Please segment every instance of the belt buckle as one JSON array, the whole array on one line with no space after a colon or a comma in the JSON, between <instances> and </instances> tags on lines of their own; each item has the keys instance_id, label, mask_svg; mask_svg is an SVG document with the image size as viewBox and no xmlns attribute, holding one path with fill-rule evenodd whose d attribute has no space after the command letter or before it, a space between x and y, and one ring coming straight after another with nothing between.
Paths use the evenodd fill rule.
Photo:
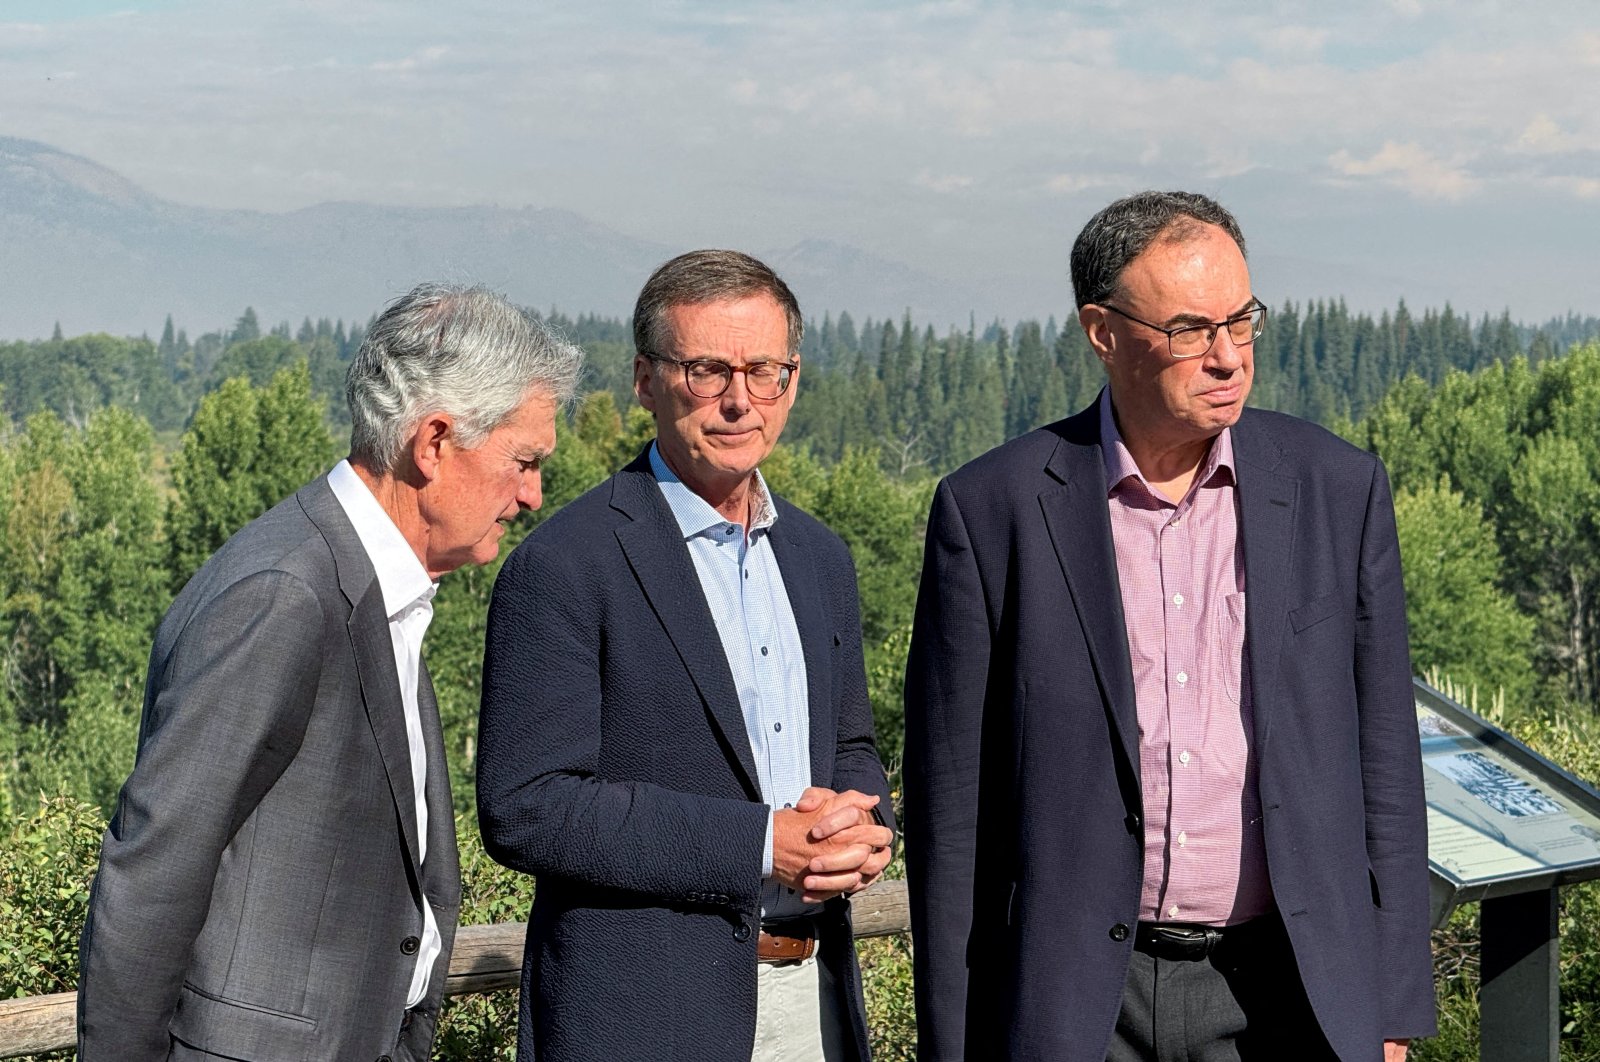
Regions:
<instances>
[{"instance_id":1,"label":"belt buckle","mask_svg":"<svg viewBox=\"0 0 1600 1062\"><path fill-rule=\"evenodd\" d=\"M1158 951L1168 953L1162 957L1186 961L1198 961L1210 955L1221 938L1221 934L1214 929L1196 926L1169 926L1157 924L1151 933L1158 944Z\"/></svg>"}]
</instances>

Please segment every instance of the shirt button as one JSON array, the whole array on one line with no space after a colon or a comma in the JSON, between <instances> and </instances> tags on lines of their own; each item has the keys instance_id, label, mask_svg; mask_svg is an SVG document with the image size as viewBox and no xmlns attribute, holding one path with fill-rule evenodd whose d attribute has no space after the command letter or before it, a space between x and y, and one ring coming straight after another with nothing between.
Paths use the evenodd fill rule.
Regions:
<instances>
[{"instance_id":1,"label":"shirt button","mask_svg":"<svg viewBox=\"0 0 1600 1062\"><path fill-rule=\"evenodd\" d=\"M747 580L750 578L750 574L749 570L745 570L743 574L745 579Z\"/></svg>"},{"instance_id":2,"label":"shirt button","mask_svg":"<svg viewBox=\"0 0 1600 1062\"><path fill-rule=\"evenodd\" d=\"M767 646L762 646L760 650L761 654L765 656L769 655L769 650Z\"/></svg>"},{"instance_id":3,"label":"shirt button","mask_svg":"<svg viewBox=\"0 0 1600 1062\"><path fill-rule=\"evenodd\" d=\"M1177 682L1181 685L1186 684L1188 677L1186 671L1179 671L1175 677Z\"/></svg>"},{"instance_id":4,"label":"shirt button","mask_svg":"<svg viewBox=\"0 0 1600 1062\"><path fill-rule=\"evenodd\" d=\"M1186 845L1186 832L1179 832L1177 839L1178 844L1181 848Z\"/></svg>"},{"instance_id":5,"label":"shirt button","mask_svg":"<svg viewBox=\"0 0 1600 1062\"><path fill-rule=\"evenodd\" d=\"M781 732L782 728L782 722L774 722L774 728L775 732Z\"/></svg>"},{"instance_id":6,"label":"shirt button","mask_svg":"<svg viewBox=\"0 0 1600 1062\"><path fill-rule=\"evenodd\" d=\"M1167 909L1167 916L1175 918L1179 913L1179 907L1174 904Z\"/></svg>"},{"instance_id":7,"label":"shirt button","mask_svg":"<svg viewBox=\"0 0 1600 1062\"><path fill-rule=\"evenodd\" d=\"M1182 606L1185 600L1183 595L1181 593L1173 595L1172 602L1175 606Z\"/></svg>"},{"instance_id":8,"label":"shirt button","mask_svg":"<svg viewBox=\"0 0 1600 1062\"><path fill-rule=\"evenodd\" d=\"M1178 759L1180 763L1186 765L1190 760L1190 753L1186 750L1180 752Z\"/></svg>"}]
</instances>

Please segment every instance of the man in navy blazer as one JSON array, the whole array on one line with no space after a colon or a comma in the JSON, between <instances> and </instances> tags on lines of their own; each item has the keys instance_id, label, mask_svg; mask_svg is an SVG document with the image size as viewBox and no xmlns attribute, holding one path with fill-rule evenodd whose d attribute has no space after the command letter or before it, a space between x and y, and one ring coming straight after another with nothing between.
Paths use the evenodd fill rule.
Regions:
<instances>
[{"instance_id":1,"label":"man in navy blazer","mask_svg":"<svg viewBox=\"0 0 1600 1062\"><path fill-rule=\"evenodd\" d=\"M907 678L906 805L921 1059L940 1060L1403 1059L1408 1039L1434 1032L1422 786L1397 540L1388 483L1380 462L1310 423L1244 407L1265 310L1252 291L1238 223L1215 201L1187 193L1143 193L1107 206L1080 234L1071 255L1080 322L1107 371L1108 387L1091 408L999 447L943 480L933 502Z\"/></svg>"},{"instance_id":2,"label":"man in navy blazer","mask_svg":"<svg viewBox=\"0 0 1600 1062\"><path fill-rule=\"evenodd\" d=\"M700 251L668 261L646 283L635 312L635 392L656 420L657 440L629 466L552 517L512 553L496 584L489 618L478 772L479 814L488 851L506 865L538 876L523 971L518 1058L524 1062L866 1060L867 1032L846 894L874 881L889 858L888 784L873 744L854 569L841 539L767 490L758 468L776 442L795 398L802 317L789 288L763 264L734 251Z\"/></svg>"}]
</instances>

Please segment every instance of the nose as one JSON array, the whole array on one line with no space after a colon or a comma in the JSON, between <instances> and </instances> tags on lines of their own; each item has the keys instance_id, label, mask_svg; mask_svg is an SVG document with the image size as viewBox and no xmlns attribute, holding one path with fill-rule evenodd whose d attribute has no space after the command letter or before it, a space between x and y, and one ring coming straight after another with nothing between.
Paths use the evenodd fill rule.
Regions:
<instances>
[{"instance_id":1,"label":"nose","mask_svg":"<svg viewBox=\"0 0 1600 1062\"><path fill-rule=\"evenodd\" d=\"M727 387L720 397L721 406L725 414L734 419L741 416L751 408L751 402L746 374L742 372L733 372Z\"/></svg>"},{"instance_id":2,"label":"nose","mask_svg":"<svg viewBox=\"0 0 1600 1062\"><path fill-rule=\"evenodd\" d=\"M1226 374L1230 374L1242 366L1249 348L1251 344L1240 345L1235 342L1226 328L1219 328L1211 348L1203 359L1208 367Z\"/></svg>"},{"instance_id":3,"label":"nose","mask_svg":"<svg viewBox=\"0 0 1600 1062\"><path fill-rule=\"evenodd\" d=\"M516 501L520 509L531 510L537 510L542 505L542 472L538 468L529 470L524 473L516 495Z\"/></svg>"}]
</instances>

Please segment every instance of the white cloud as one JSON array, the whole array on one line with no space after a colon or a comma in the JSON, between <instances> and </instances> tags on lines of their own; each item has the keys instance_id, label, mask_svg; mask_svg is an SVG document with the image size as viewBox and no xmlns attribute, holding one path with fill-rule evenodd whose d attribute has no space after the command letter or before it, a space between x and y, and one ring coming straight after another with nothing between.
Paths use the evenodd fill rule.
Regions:
<instances>
[{"instance_id":1,"label":"white cloud","mask_svg":"<svg viewBox=\"0 0 1600 1062\"><path fill-rule=\"evenodd\" d=\"M1479 183L1459 167L1435 157L1415 143L1398 143L1390 140L1370 158L1359 159L1342 149L1329 158L1329 162L1335 170L1346 177L1377 178L1402 188L1417 198L1459 201L1476 191Z\"/></svg>"},{"instance_id":2,"label":"white cloud","mask_svg":"<svg viewBox=\"0 0 1600 1062\"><path fill-rule=\"evenodd\" d=\"M1531 120L1513 145L1514 149L1525 153L1541 155L1566 153L1577 149L1580 145L1578 139L1563 130L1548 114L1540 113Z\"/></svg>"},{"instance_id":3,"label":"white cloud","mask_svg":"<svg viewBox=\"0 0 1600 1062\"><path fill-rule=\"evenodd\" d=\"M912 182L915 186L941 194L964 191L973 187L975 182L971 176L956 174L935 174L926 168L917 173Z\"/></svg>"},{"instance_id":4,"label":"white cloud","mask_svg":"<svg viewBox=\"0 0 1600 1062\"><path fill-rule=\"evenodd\" d=\"M398 60L378 60L369 64L369 69L380 72L412 72L425 67L433 66L451 51L447 46L437 45L424 48Z\"/></svg>"}]
</instances>

